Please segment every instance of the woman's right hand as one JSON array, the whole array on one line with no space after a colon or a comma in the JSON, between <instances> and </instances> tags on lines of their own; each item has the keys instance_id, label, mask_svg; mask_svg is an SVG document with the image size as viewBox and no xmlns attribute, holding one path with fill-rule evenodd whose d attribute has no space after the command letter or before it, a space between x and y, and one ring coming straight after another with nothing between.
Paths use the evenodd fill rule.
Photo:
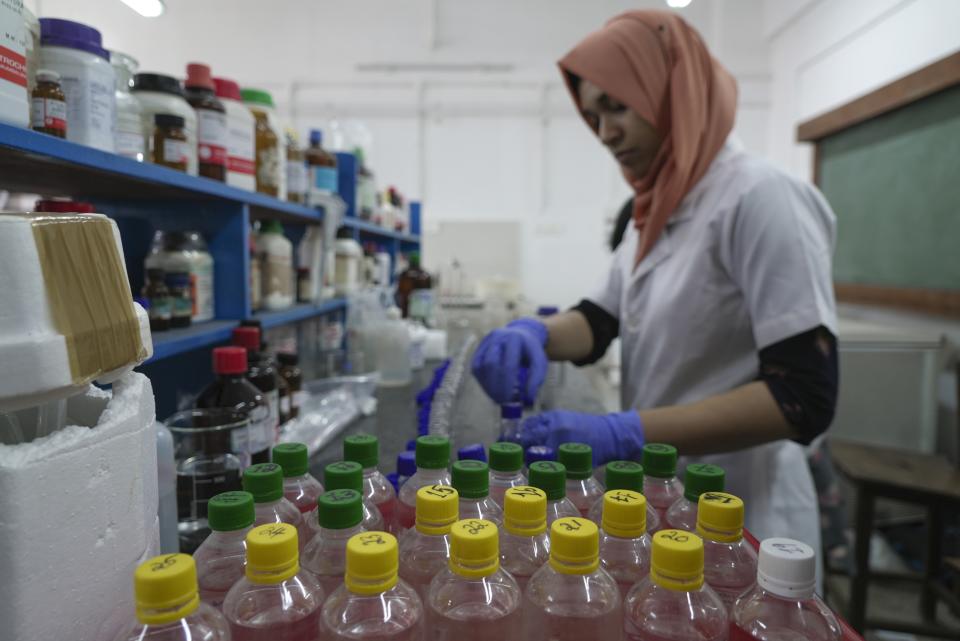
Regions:
<instances>
[{"instance_id":1,"label":"woman's right hand","mask_svg":"<svg viewBox=\"0 0 960 641\"><path fill-rule=\"evenodd\" d=\"M473 374L490 398L499 405L518 400L517 396L521 393L531 401L535 398L546 377L548 362L545 350L548 334L547 328L541 321L531 318L524 318L512 322L488 334L481 342L475 353L472 364ZM528 368L525 390L520 390L520 368Z\"/></svg>"}]
</instances>

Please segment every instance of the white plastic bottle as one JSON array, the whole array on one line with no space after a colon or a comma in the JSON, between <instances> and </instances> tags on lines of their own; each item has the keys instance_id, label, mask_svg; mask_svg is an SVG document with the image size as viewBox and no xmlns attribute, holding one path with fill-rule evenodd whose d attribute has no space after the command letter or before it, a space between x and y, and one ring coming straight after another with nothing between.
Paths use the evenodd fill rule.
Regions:
<instances>
[{"instance_id":1,"label":"white plastic bottle","mask_svg":"<svg viewBox=\"0 0 960 641\"><path fill-rule=\"evenodd\" d=\"M363 494L363 472L361 464L351 461L339 461L327 465L324 469L324 483L327 490L350 489ZM377 506L364 496L362 500L363 520L363 527L369 531L385 530L385 522Z\"/></svg>"},{"instance_id":2,"label":"white plastic bottle","mask_svg":"<svg viewBox=\"0 0 960 641\"><path fill-rule=\"evenodd\" d=\"M284 235L282 225L277 221L266 221L261 226L257 242L257 251L261 259L262 306L268 310L280 310L288 308L294 304L292 244Z\"/></svg>"},{"instance_id":3,"label":"white plastic bottle","mask_svg":"<svg viewBox=\"0 0 960 641\"><path fill-rule=\"evenodd\" d=\"M271 461L281 466L283 473L284 497L296 506L305 519L316 520L317 501L324 491L322 484L309 473L309 460L307 446L302 443L287 442L278 444L271 449Z\"/></svg>"},{"instance_id":4,"label":"white plastic bottle","mask_svg":"<svg viewBox=\"0 0 960 641\"><path fill-rule=\"evenodd\" d=\"M304 545L312 538L313 530L306 525L299 510L288 500L283 495L283 483L282 468L274 463L261 463L249 467L244 471L242 479L243 489L253 495L255 503L255 525L260 525L272 523L286 523L295 527L299 532Z\"/></svg>"},{"instance_id":5,"label":"white plastic bottle","mask_svg":"<svg viewBox=\"0 0 960 641\"><path fill-rule=\"evenodd\" d=\"M187 138L187 173L194 176L198 175L199 168L197 152L197 120L195 112L184 97L183 90L179 80L171 76L160 74L139 72L134 78L134 84L131 91L141 106L141 122L148 161L153 162L153 135L155 124L155 115L160 114L170 114L182 117L185 121L184 132Z\"/></svg>"},{"instance_id":6,"label":"white plastic bottle","mask_svg":"<svg viewBox=\"0 0 960 641\"><path fill-rule=\"evenodd\" d=\"M116 122L114 134L115 154L140 162L145 161L145 151L140 102L131 93L134 77L139 67L138 61L131 56L117 51L110 51L110 59L115 75L115 92Z\"/></svg>"},{"instance_id":7,"label":"white plastic bottle","mask_svg":"<svg viewBox=\"0 0 960 641\"><path fill-rule=\"evenodd\" d=\"M489 495L489 469L486 462L475 460L460 460L453 463L451 477L452 485L460 494L459 513L459 519L483 519L491 521L497 525L502 525L503 519L503 512L501 508Z\"/></svg>"},{"instance_id":8,"label":"white plastic bottle","mask_svg":"<svg viewBox=\"0 0 960 641\"><path fill-rule=\"evenodd\" d=\"M512 487L529 485L523 471L523 449L519 444L499 442L492 444L489 448L489 461L490 473L489 490L491 499L502 508L504 507L504 495L507 490Z\"/></svg>"},{"instance_id":9,"label":"white plastic bottle","mask_svg":"<svg viewBox=\"0 0 960 641\"><path fill-rule=\"evenodd\" d=\"M318 501L318 515L319 531L305 547L301 556L301 566L315 575L328 595L342 584L345 567L347 541L356 534L365 531L362 525L362 502L360 494L353 490L342 489L326 492Z\"/></svg>"},{"instance_id":10,"label":"white plastic bottle","mask_svg":"<svg viewBox=\"0 0 960 641\"><path fill-rule=\"evenodd\" d=\"M238 83L226 78L214 77L215 94L223 103L226 109L227 123L227 185L251 191L256 191L255 162L255 118L248 108L243 104Z\"/></svg>"},{"instance_id":11,"label":"white plastic bottle","mask_svg":"<svg viewBox=\"0 0 960 641\"><path fill-rule=\"evenodd\" d=\"M397 510L397 517L398 533L411 528L415 521L418 489L425 486L440 485L451 486L451 479L448 469L450 462L450 441L443 436L428 435L417 438L415 453L417 472L407 480L400 489Z\"/></svg>"},{"instance_id":12,"label":"white plastic bottle","mask_svg":"<svg viewBox=\"0 0 960 641\"><path fill-rule=\"evenodd\" d=\"M360 285L361 262L363 258L363 252L358 242L352 238L351 231L347 228L341 228L337 233L337 239L335 245L335 259L333 281L336 296L346 297L358 290Z\"/></svg>"},{"instance_id":13,"label":"white plastic bottle","mask_svg":"<svg viewBox=\"0 0 960 641\"><path fill-rule=\"evenodd\" d=\"M196 566L201 600L219 609L232 585L243 577L246 557L246 536L254 525L255 513L253 495L244 491L235 491L218 494L207 503L207 517L211 533L196 550L193 555Z\"/></svg>"},{"instance_id":14,"label":"white plastic bottle","mask_svg":"<svg viewBox=\"0 0 960 641\"><path fill-rule=\"evenodd\" d=\"M431 580L448 563L450 543L450 528L458 518L458 494L452 487L441 485L420 487L417 493L417 514L414 528L406 531L400 538L401 563L399 572L401 577L408 583L424 598Z\"/></svg>"},{"instance_id":15,"label":"white plastic bottle","mask_svg":"<svg viewBox=\"0 0 960 641\"><path fill-rule=\"evenodd\" d=\"M592 448L588 444L572 442L561 444L558 449L557 460L566 467L566 496L577 508L582 516L587 517L590 509L596 501L602 498L604 491L602 486L593 476Z\"/></svg>"},{"instance_id":16,"label":"white plastic bottle","mask_svg":"<svg viewBox=\"0 0 960 641\"><path fill-rule=\"evenodd\" d=\"M634 585L648 576L650 569L651 541L646 529L647 504L642 494L626 490L609 490L604 494L600 538L600 563L617 582L621 595L625 596Z\"/></svg>"},{"instance_id":17,"label":"white plastic bottle","mask_svg":"<svg viewBox=\"0 0 960 641\"><path fill-rule=\"evenodd\" d=\"M644 470L641 464L632 461L621 460L608 462L604 467L604 478L606 490L626 490L642 494L644 481ZM659 530L660 521L658 514L647 501L646 514L646 531L651 534ZM601 522L604 502L602 495L591 508L588 514L588 518L599 526Z\"/></svg>"},{"instance_id":18,"label":"white plastic bottle","mask_svg":"<svg viewBox=\"0 0 960 641\"><path fill-rule=\"evenodd\" d=\"M0 122L25 128L29 126L28 71L25 64L22 70L0 76ZM0 7L0 55L9 60L25 57L27 53L25 44L28 38L24 17L21 13L21 3L2 3Z\"/></svg>"},{"instance_id":19,"label":"white plastic bottle","mask_svg":"<svg viewBox=\"0 0 960 641\"><path fill-rule=\"evenodd\" d=\"M498 528L493 522L483 519L466 519L456 522L451 529L450 563L432 579L425 604L428 628L432 637L440 639L495 639L505 641L521 641L521 590L515 579L500 566Z\"/></svg>"},{"instance_id":20,"label":"white plastic bottle","mask_svg":"<svg viewBox=\"0 0 960 641\"><path fill-rule=\"evenodd\" d=\"M683 495L683 486L676 477L677 453L676 448L670 445L658 443L649 443L644 446L642 454L642 463L644 470L644 484L643 493L648 502L657 512L661 525L665 525L665 517L667 510Z\"/></svg>"},{"instance_id":21,"label":"white plastic bottle","mask_svg":"<svg viewBox=\"0 0 960 641\"><path fill-rule=\"evenodd\" d=\"M700 496L699 503L697 533L704 541L704 574L706 582L719 596L730 613L736 599L754 586L756 581L758 559L756 551L743 537L744 505L742 500L731 494L716 492L705 492Z\"/></svg>"},{"instance_id":22,"label":"white plastic bottle","mask_svg":"<svg viewBox=\"0 0 960 641\"><path fill-rule=\"evenodd\" d=\"M530 464L528 472L530 486L538 487L545 492L547 499L547 520L548 528L557 518L580 516L580 512L572 502L566 497L566 468L561 463L554 461L537 461Z\"/></svg>"},{"instance_id":23,"label":"white plastic bottle","mask_svg":"<svg viewBox=\"0 0 960 641\"><path fill-rule=\"evenodd\" d=\"M299 267L309 270L309 290L301 293L301 297L310 302L316 302L321 299L322 287L323 243L323 228L317 225L308 225L306 232L297 247L297 263Z\"/></svg>"},{"instance_id":24,"label":"white plastic bottle","mask_svg":"<svg viewBox=\"0 0 960 641\"><path fill-rule=\"evenodd\" d=\"M699 498L705 492L723 492L725 481L725 472L720 466L703 463L695 463L686 466L684 480L684 493L667 511L665 517L665 527L695 532L697 528L697 514Z\"/></svg>"},{"instance_id":25,"label":"white plastic bottle","mask_svg":"<svg viewBox=\"0 0 960 641\"><path fill-rule=\"evenodd\" d=\"M550 544L546 521L546 494L538 488L530 486L516 486L508 489L504 495L504 525L500 532L500 557L502 565L515 578L523 590L531 576L543 566L549 559Z\"/></svg>"}]
</instances>

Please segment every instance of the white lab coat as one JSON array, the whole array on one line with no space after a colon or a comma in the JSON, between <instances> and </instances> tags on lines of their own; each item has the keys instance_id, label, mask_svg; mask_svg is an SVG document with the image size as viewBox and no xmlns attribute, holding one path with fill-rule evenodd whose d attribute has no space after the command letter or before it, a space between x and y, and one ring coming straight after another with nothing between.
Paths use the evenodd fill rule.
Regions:
<instances>
[{"instance_id":1,"label":"white lab coat","mask_svg":"<svg viewBox=\"0 0 960 641\"><path fill-rule=\"evenodd\" d=\"M688 403L731 390L758 378L758 350L822 324L836 334L835 304L831 276L831 260L835 236L835 217L821 194L813 186L792 178L761 159L738 150L728 143L683 201L649 254L633 269L638 233L631 226L616 253L605 283L591 300L619 319L622 363L621 401L624 408L640 409ZM780 441L732 453L700 458L725 468L727 490L745 499L746 525L757 537L786 536L801 540L820 550L819 520L816 495L802 446L790 441Z\"/></svg>"}]
</instances>

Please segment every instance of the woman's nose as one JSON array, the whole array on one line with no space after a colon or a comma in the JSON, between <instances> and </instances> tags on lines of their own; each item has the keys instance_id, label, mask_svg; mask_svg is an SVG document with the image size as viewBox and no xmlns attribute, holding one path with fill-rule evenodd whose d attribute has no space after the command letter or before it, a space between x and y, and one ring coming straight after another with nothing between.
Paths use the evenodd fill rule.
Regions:
<instances>
[{"instance_id":1,"label":"woman's nose","mask_svg":"<svg viewBox=\"0 0 960 641\"><path fill-rule=\"evenodd\" d=\"M612 148L617 144L622 137L623 130L615 123L612 118L606 117L601 117L598 128L598 136L604 145Z\"/></svg>"}]
</instances>

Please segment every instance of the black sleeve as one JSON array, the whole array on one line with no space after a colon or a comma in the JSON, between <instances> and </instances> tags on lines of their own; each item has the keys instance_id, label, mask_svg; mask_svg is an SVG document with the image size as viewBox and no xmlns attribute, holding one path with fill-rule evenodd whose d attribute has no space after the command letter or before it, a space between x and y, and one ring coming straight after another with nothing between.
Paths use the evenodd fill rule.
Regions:
<instances>
[{"instance_id":1,"label":"black sleeve","mask_svg":"<svg viewBox=\"0 0 960 641\"><path fill-rule=\"evenodd\" d=\"M610 241L610 246L611 252L615 251L622 241L628 226L633 218L633 210L634 200L631 196L624 204L619 212L612 231Z\"/></svg>"},{"instance_id":2,"label":"black sleeve","mask_svg":"<svg viewBox=\"0 0 960 641\"><path fill-rule=\"evenodd\" d=\"M814 329L783 340L760 350L759 354L760 364L759 379L766 384L788 422L795 428L798 437L793 440L805 445L827 430L833 419L837 400L839 373L836 338L823 326Z\"/></svg>"},{"instance_id":3,"label":"black sleeve","mask_svg":"<svg viewBox=\"0 0 960 641\"><path fill-rule=\"evenodd\" d=\"M592 351L586 358L580 361L574 361L574 365L581 366L595 363L603 357L610 344L619 335L619 320L588 299L584 299L570 310L578 311L584 315L590 327L593 339Z\"/></svg>"}]
</instances>

